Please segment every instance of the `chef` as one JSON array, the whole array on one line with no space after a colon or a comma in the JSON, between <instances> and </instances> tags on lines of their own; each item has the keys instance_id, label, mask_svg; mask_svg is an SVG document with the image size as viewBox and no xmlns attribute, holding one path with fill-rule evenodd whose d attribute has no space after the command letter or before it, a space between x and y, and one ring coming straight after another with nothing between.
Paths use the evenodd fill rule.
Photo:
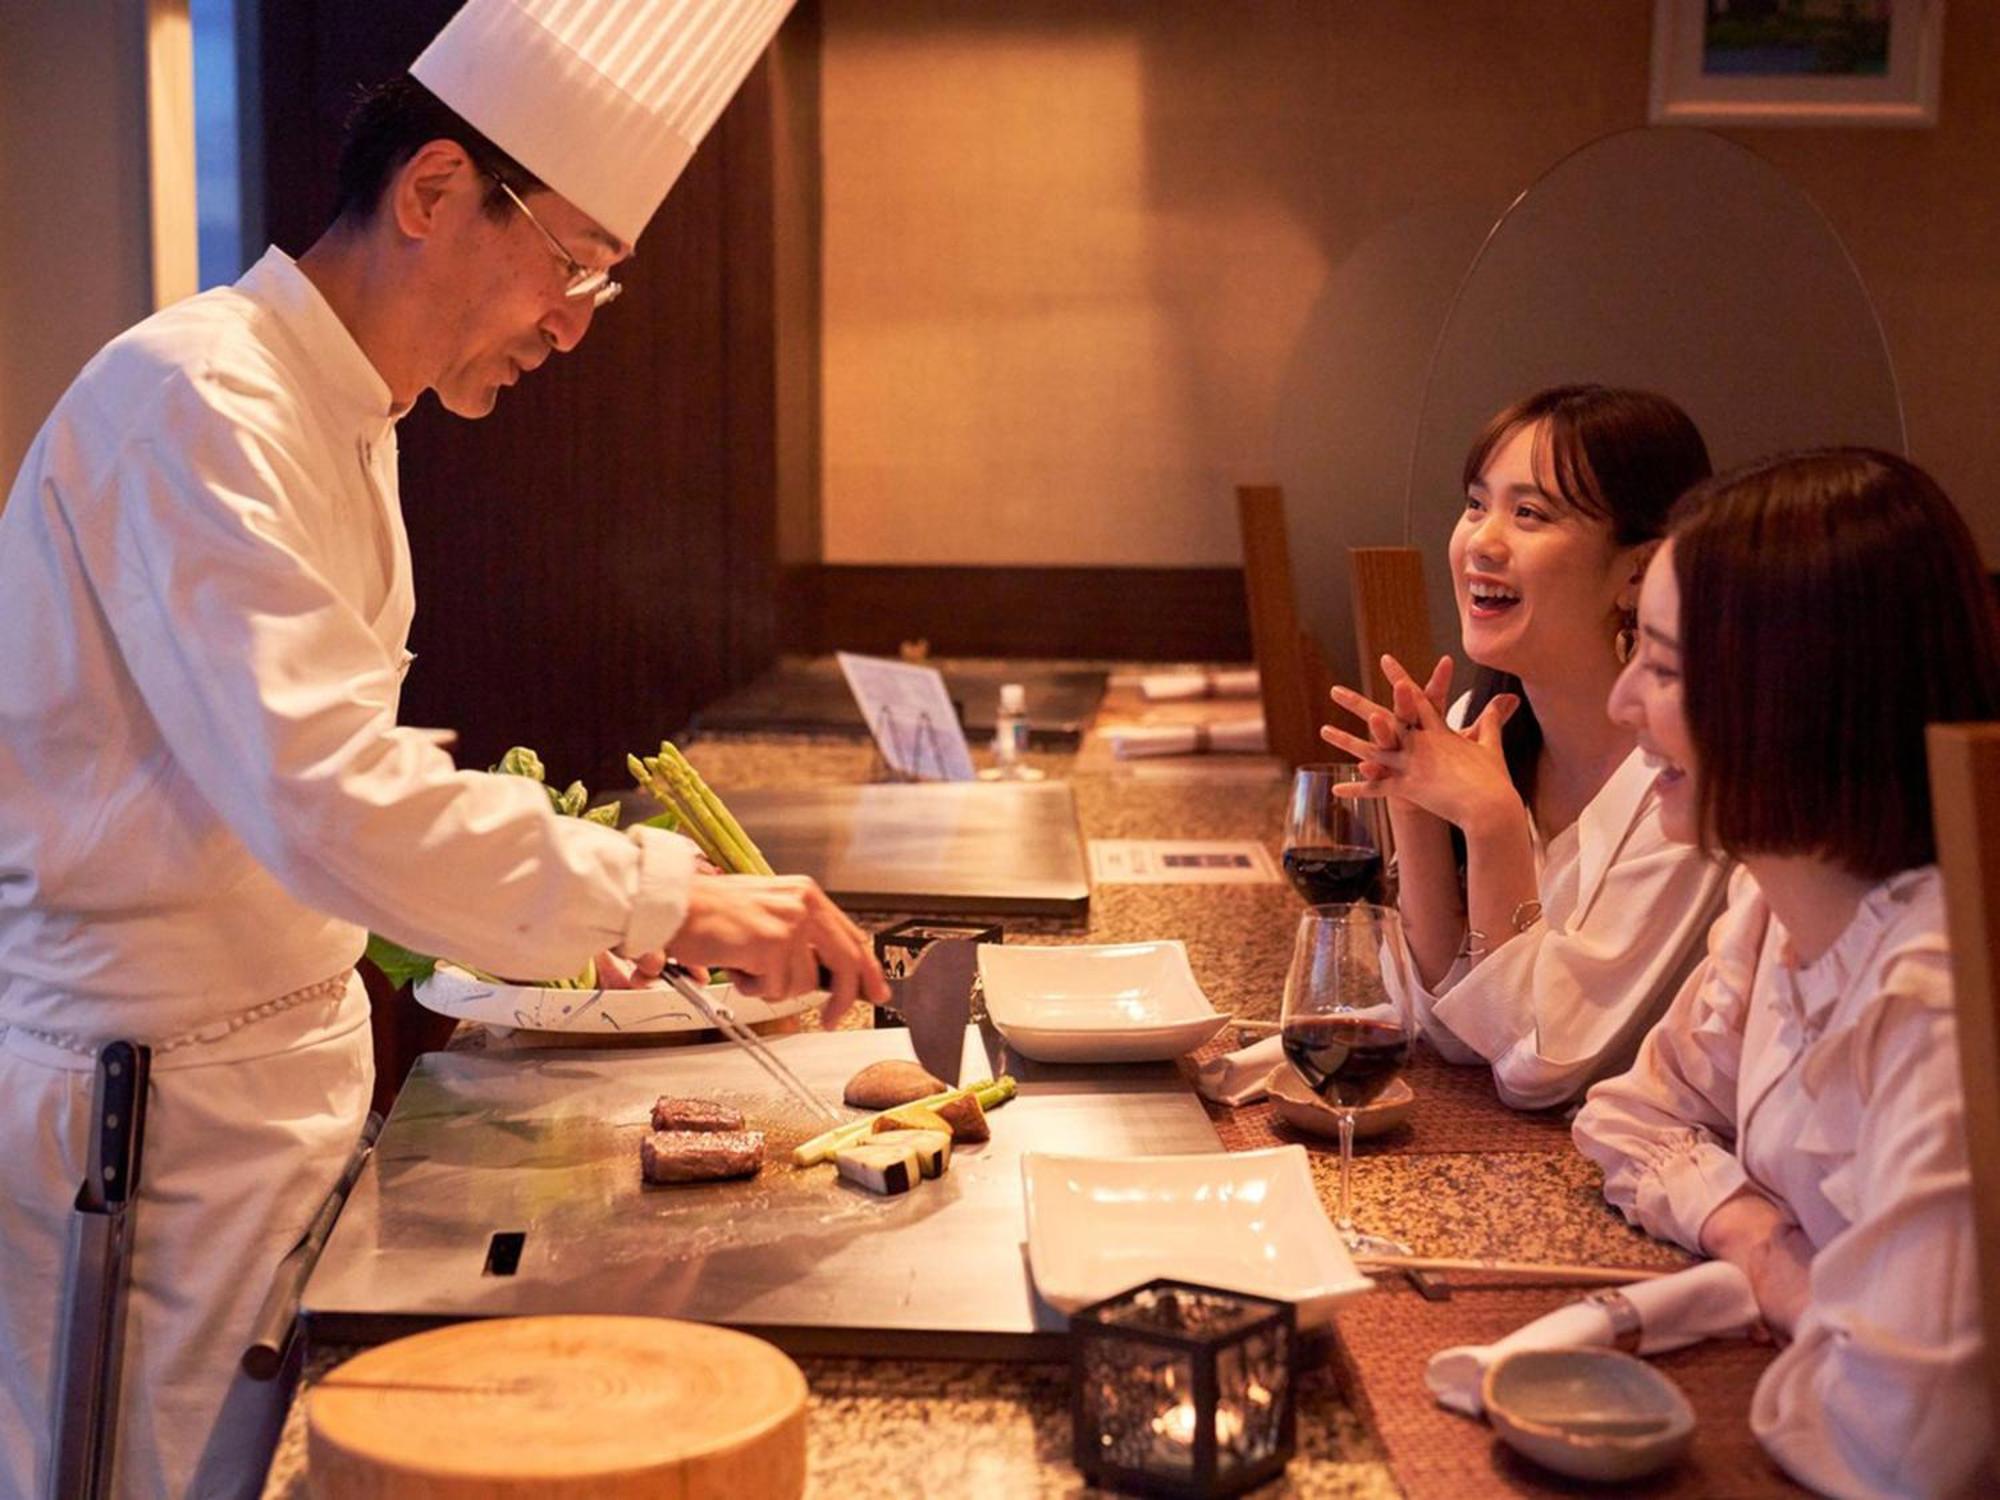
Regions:
<instances>
[{"instance_id":1,"label":"chef","mask_svg":"<svg viewBox=\"0 0 2000 1500\"><path fill-rule=\"evenodd\" d=\"M112 341L80 374L39 433L0 516L0 1315L0 1498L39 1494L50 1468L57 1310L69 1275L68 1219L86 1164L95 1053L108 1039L131 1038L153 1049L112 1492L124 1497L255 1494L275 1427L275 1390L234 1377L249 1324L273 1271L329 1190L357 1137L373 1084L366 996L352 968L369 930L506 975L567 974L604 948L655 966L660 953L739 970L764 994L799 994L830 968L835 1008L888 994L863 937L810 881L702 874L686 840L555 817L537 784L457 769L432 736L395 724L414 598L397 488L395 421L427 390L460 416L484 416L503 387L578 343L617 290L616 268L782 18L789 0L470 0L403 78L359 108L342 162L336 222L297 263L273 248L237 283L170 307Z\"/></svg>"}]
</instances>

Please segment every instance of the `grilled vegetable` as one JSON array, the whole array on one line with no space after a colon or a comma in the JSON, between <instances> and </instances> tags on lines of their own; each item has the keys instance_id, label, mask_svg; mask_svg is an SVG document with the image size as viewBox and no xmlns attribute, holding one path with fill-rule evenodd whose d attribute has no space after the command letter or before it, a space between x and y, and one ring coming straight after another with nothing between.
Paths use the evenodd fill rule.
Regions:
<instances>
[{"instance_id":1,"label":"grilled vegetable","mask_svg":"<svg viewBox=\"0 0 2000 1500\"><path fill-rule=\"evenodd\" d=\"M947 1085L916 1063L902 1060L884 1060L866 1066L849 1080L844 1090L843 1101L851 1107L873 1110L891 1109L946 1091Z\"/></svg>"},{"instance_id":2,"label":"grilled vegetable","mask_svg":"<svg viewBox=\"0 0 2000 1500\"><path fill-rule=\"evenodd\" d=\"M912 1144L871 1140L866 1143L844 1147L835 1154L834 1161L839 1175L874 1193L885 1195L901 1194L910 1191L923 1176L918 1149Z\"/></svg>"},{"instance_id":3,"label":"grilled vegetable","mask_svg":"<svg viewBox=\"0 0 2000 1500\"><path fill-rule=\"evenodd\" d=\"M795 1166L806 1167L826 1161L842 1147L872 1133L876 1116L869 1116L829 1130L794 1148L792 1158ZM946 1091L915 1102L933 1110L962 1094L973 1094L984 1109L990 1110L1012 1098L1018 1089L1012 1076L1003 1074L1000 1078L962 1089Z\"/></svg>"},{"instance_id":4,"label":"grilled vegetable","mask_svg":"<svg viewBox=\"0 0 2000 1500\"><path fill-rule=\"evenodd\" d=\"M910 1104L899 1107L877 1117L872 1132L878 1134L891 1131L921 1131L941 1133L949 1137L951 1129L948 1123L930 1108L920 1104Z\"/></svg>"},{"instance_id":5,"label":"grilled vegetable","mask_svg":"<svg viewBox=\"0 0 2000 1500\"><path fill-rule=\"evenodd\" d=\"M950 1128L954 1141L960 1143L977 1143L989 1140L992 1134L980 1098L976 1093L968 1092L947 1100L935 1106L935 1112Z\"/></svg>"},{"instance_id":6,"label":"grilled vegetable","mask_svg":"<svg viewBox=\"0 0 2000 1500\"><path fill-rule=\"evenodd\" d=\"M927 1179L941 1176L949 1167L952 1145L950 1135L946 1132L927 1130L891 1130L879 1132L869 1138L865 1144L906 1146L916 1151L922 1177Z\"/></svg>"}]
</instances>

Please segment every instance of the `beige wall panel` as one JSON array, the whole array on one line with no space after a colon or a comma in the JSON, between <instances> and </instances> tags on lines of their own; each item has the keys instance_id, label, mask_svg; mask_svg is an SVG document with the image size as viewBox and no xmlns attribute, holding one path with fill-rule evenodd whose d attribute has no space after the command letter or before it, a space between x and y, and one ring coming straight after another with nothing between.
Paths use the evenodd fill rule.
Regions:
<instances>
[{"instance_id":1,"label":"beige wall panel","mask_svg":"<svg viewBox=\"0 0 2000 1500\"><path fill-rule=\"evenodd\" d=\"M1400 541L1404 482L1426 360L1459 276L1512 196L1565 154L1606 133L1645 123L1651 0L1456 0L1451 4L1061 0L827 0L824 15L824 557L833 562L1209 565L1236 561L1232 485L1271 478L1342 517L1354 544ZM1912 448L1970 512L1990 557L2000 559L2000 250L2000 80L1983 62L2000 55L2000 6L1961 4L1949 10L1941 125L1935 130L1737 132L1819 202L1850 246L1880 309L1907 403ZM1341 559L1298 556L1307 614L1334 636L1344 611L1314 587Z\"/></svg>"},{"instance_id":2,"label":"beige wall panel","mask_svg":"<svg viewBox=\"0 0 2000 1500\"><path fill-rule=\"evenodd\" d=\"M1 503L33 438L62 391L101 344L151 310L151 239L149 227L144 29L145 7L139 0L0 0L0 197L8 230L0 239L0 473Z\"/></svg>"}]
</instances>

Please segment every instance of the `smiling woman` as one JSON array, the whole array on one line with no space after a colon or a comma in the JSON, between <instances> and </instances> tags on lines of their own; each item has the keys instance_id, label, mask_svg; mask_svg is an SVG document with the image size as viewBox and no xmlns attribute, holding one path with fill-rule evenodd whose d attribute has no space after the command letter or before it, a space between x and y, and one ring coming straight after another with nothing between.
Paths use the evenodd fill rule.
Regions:
<instances>
[{"instance_id":1,"label":"smiling woman","mask_svg":"<svg viewBox=\"0 0 2000 1500\"><path fill-rule=\"evenodd\" d=\"M1381 706L1338 688L1334 700L1366 723L1362 735L1329 728L1325 737L1361 760L1366 778L1352 793L1387 797L1398 852L1400 896L1417 1015L1436 1048L1458 1062L1491 1064L1502 1095L1521 1108L1561 1104L1625 1063L1698 956L1699 939L1722 897L1720 867L1666 838L1651 769L1603 704L1629 646L1638 580L1675 497L1710 469L1701 435L1674 403L1648 392L1575 385L1542 391L1496 414L1471 447L1464 468L1466 503L1448 548L1465 652L1480 668L1471 690L1447 713L1451 663L1441 659L1423 686L1392 661L1395 703Z\"/></svg>"},{"instance_id":2,"label":"smiling woman","mask_svg":"<svg viewBox=\"0 0 2000 1500\"><path fill-rule=\"evenodd\" d=\"M1650 564L1641 600L1642 650L1620 680L1611 708L1662 762L1669 834L1714 845L1744 862L1699 968L1623 1076L1594 1089L1574 1128L1578 1145L1605 1169L1608 1199L1646 1231L1740 1266L1767 1322L1791 1340L1757 1385L1750 1426L1792 1476L1827 1495L1961 1494L1991 1443L1980 1402L1981 1315L1950 965L1925 758L1925 724L2000 717L2000 635L1973 541L1957 511L1929 476L1896 455L1851 448L1769 459L1697 488L1678 510L1671 542Z\"/></svg>"}]
</instances>

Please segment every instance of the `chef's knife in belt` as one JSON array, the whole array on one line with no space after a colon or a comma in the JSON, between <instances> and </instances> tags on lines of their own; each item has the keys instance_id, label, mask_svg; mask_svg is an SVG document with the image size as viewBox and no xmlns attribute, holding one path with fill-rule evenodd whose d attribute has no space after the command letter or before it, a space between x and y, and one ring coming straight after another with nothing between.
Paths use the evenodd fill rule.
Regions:
<instances>
[{"instance_id":1,"label":"chef's knife in belt","mask_svg":"<svg viewBox=\"0 0 2000 1500\"><path fill-rule=\"evenodd\" d=\"M917 1062L926 1070L950 1086L959 1083L977 965L977 944L965 938L940 938L924 946L907 976L890 980L891 998L882 1008L899 1016L908 1028Z\"/></svg>"},{"instance_id":2,"label":"chef's knife in belt","mask_svg":"<svg viewBox=\"0 0 2000 1500\"><path fill-rule=\"evenodd\" d=\"M46 1494L53 1500L108 1496L117 1430L126 1309L133 1243L133 1212L139 1177L150 1064L150 1048L123 1040L106 1044L98 1053L87 1177L78 1191L72 1223L70 1281L63 1313L55 1410L57 1429Z\"/></svg>"}]
</instances>

